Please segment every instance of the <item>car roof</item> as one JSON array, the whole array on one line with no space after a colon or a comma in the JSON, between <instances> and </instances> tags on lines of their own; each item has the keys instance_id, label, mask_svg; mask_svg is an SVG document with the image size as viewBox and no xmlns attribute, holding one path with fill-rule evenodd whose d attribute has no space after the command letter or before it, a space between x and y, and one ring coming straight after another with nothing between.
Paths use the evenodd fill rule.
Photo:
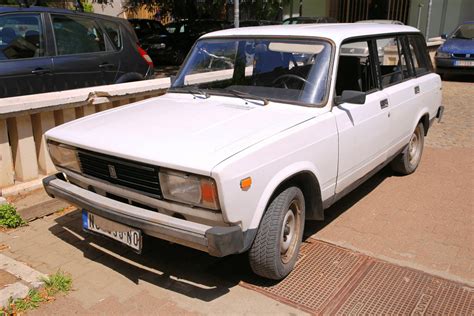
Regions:
<instances>
[{"instance_id":1,"label":"car roof","mask_svg":"<svg viewBox=\"0 0 474 316\"><path fill-rule=\"evenodd\" d=\"M290 37L325 38L333 40L337 45L346 39L354 37L376 35L381 34L404 33L419 33L420 31L413 27L403 25L389 24L362 23L358 24L350 23L334 23L332 24L305 24L283 25L259 26L255 27L235 28L228 29L212 32L204 35L200 38L246 36L250 37L261 36L281 36L285 38Z\"/></svg>"},{"instance_id":2,"label":"car roof","mask_svg":"<svg viewBox=\"0 0 474 316\"><path fill-rule=\"evenodd\" d=\"M400 21L396 20L377 19L372 19L370 20L361 20L354 23L371 23L388 24L395 24L401 25L405 24Z\"/></svg>"},{"instance_id":3,"label":"car roof","mask_svg":"<svg viewBox=\"0 0 474 316\"><path fill-rule=\"evenodd\" d=\"M59 8L46 7L38 6L31 6L27 8L14 7L12 6L8 7L4 6L0 6L0 13L17 13L42 12L46 13L69 14L74 14L92 17L117 21L127 21L121 18L105 15L93 13L83 12L65 9Z\"/></svg>"}]
</instances>

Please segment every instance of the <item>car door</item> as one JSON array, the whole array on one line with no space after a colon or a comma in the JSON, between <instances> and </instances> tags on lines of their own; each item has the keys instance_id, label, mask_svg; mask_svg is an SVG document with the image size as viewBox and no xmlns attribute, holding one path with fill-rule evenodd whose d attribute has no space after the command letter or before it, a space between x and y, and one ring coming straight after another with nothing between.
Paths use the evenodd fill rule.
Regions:
<instances>
[{"instance_id":1,"label":"car door","mask_svg":"<svg viewBox=\"0 0 474 316\"><path fill-rule=\"evenodd\" d=\"M379 64L381 76L381 84L383 91L388 95L388 106L390 118L389 127L389 133L386 140L389 147L387 155L390 157L398 153L408 142L410 136L413 132L414 127L412 121L416 119L417 111L417 96L420 92L420 88L414 76L411 63L407 57L407 40L405 35L400 35L375 39L381 55L379 59Z\"/></svg>"},{"instance_id":2,"label":"car door","mask_svg":"<svg viewBox=\"0 0 474 316\"><path fill-rule=\"evenodd\" d=\"M56 56L53 57L53 62L55 77L55 82L57 90L63 90L102 85L111 83L115 80L116 72L118 67L117 62L113 55L115 52L110 50L109 45L103 31L99 26L97 22L90 18L81 15L55 14L51 14L51 18L56 47Z\"/></svg>"},{"instance_id":3,"label":"car door","mask_svg":"<svg viewBox=\"0 0 474 316\"><path fill-rule=\"evenodd\" d=\"M42 15L38 13L10 13L0 15L0 97L8 97L53 91L52 60L48 55Z\"/></svg>"},{"instance_id":4,"label":"car door","mask_svg":"<svg viewBox=\"0 0 474 316\"><path fill-rule=\"evenodd\" d=\"M341 46L336 79L336 100L341 96L343 91L348 90L358 91L367 93L364 104L358 104L345 102L334 106L332 110L337 122L339 137L339 161L336 194L343 192L347 189L352 188L351 184L355 184L367 174L385 161L387 157L387 137L389 130L388 103L387 94L379 89L375 64L377 56L377 51L372 40L359 40L345 43Z\"/></svg>"}]
</instances>

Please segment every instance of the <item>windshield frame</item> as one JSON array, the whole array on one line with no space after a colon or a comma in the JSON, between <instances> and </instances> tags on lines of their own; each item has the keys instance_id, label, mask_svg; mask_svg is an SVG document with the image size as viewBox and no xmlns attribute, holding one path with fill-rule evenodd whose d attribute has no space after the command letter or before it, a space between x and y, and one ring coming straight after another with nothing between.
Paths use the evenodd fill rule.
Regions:
<instances>
[{"instance_id":1,"label":"windshield frame","mask_svg":"<svg viewBox=\"0 0 474 316\"><path fill-rule=\"evenodd\" d=\"M468 25L472 25L474 28L474 23L462 23L454 30L450 36L450 39L461 39L470 40L474 40L474 36L473 38L463 38L455 37L456 33L463 27Z\"/></svg>"},{"instance_id":2,"label":"windshield frame","mask_svg":"<svg viewBox=\"0 0 474 316\"><path fill-rule=\"evenodd\" d=\"M336 45L334 41L328 38L312 36L282 36L284 35L270 36L241 35L235 36L210 36L202 37L195 42L192 47L181 66L175 78L179 78L186 67L184 66L188 63L191 53L200 42L210 40L284 40L288 41L289 40L322 41L327 43L331 49L329 61L329 66L327 71L326 90L323 100L319 103L309 103L295 100L281 99L270 97L265 97L266 100L284 104L289 104L314 108L322 108L326 106L328 102L331 93L330 89L332 81L332 75L336 51ZM232 92L226 93L225 90L205 90L210 96L214 95L236 97ZM180 90L187 87L191 87L191 85L187 86L173 88L173 82L167 92L172 93L188 93L188 92ZM258 96L255 100L259 100L262 96Z\"/></svg>"}]
</instances>

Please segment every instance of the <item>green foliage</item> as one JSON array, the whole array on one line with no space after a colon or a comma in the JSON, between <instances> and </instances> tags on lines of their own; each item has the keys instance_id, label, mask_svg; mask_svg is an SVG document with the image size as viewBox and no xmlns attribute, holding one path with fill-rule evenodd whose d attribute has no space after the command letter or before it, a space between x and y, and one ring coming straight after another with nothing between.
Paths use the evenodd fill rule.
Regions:
<instances>
[{"instance_id":1,"label":"green foliage","mask_svg":"<svg viewBox=\"0 0 474 316\"><path fill-rule=\"evenodd\" d=\"M88 1L82 1L83 6L84 8L84 12L94 13L92 12L94 12L92 3L91 3Z\"/></svg>"},{"instance_id":2,"label":"green foliage","mask_svg":"<svg viewBox=\"0 0 474 316\"><path fill-rule=\"evenodd\" d=\"M10 299L7 305L2 309L0 309L0 316L17 315L29 310L39 307L39 303L51 301L53 296L59 293L66 293L72 288L72 280L70 276L58 270L55 274L50 275L41 280L44 282L45 286L39 290L31 289L26 297L21 299Z\"/></svg>"},{"instance_id":3,"label":"green foliage","mask_svg":"<svg viewBox=\"0 0 474 316\"><path fill-rule=\"evenodd\" d=\"M2 204L4 205L0 205L0 226L2 227L11 228L15 228L26 224L26 223L17 212L15 207L13 205L7 204Z\"/></svg>"},{"instance_id":4,"label":"green foliage","mask_svg":"<svg viewBox=\"0 0 474 316\"><path fill-rule=\"evenodd\" d=\"M60 292L65 293L66 293L71 290L72 284L72 278L68 275L58 270L57 272L42 280L45 284L45 288L48 294L48 295L52 296L55 295Z\"/></svg>"},{"instance_id":5,"label":"green foliage","mask_svg":"<svg viewBox=\"0 0 474 316\"><path fill-rule=\"evenodd\" d=\"M40 293L39 291L35 289L31 289L28 294L26 298L22 299L18 299L14 301L15 308L17 313L25 311L30 309L34 309L38 307L40 303L46 300Z\"/></svg>"}]
</instances>

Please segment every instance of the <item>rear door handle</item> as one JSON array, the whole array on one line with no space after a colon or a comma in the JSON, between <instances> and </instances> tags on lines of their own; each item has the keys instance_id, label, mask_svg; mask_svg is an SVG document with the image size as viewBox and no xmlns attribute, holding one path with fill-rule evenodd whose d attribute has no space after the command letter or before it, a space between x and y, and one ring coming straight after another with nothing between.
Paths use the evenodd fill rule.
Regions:
<instances>
[{"instance_id":1,"label":"rear door handle","mask_svg":"<svg viewBox=\"0 0 474 316\"><path fill-rule=\"evenodd\" d=\"M387 107L388 107L389 104L388 99L384 99L380 101L380 105L381 109L383 109Z\"/></svg>"},{"instance_id":2,"label":"rear door handle","mask_svg":"<svg viewBox=\"0 0 474 316\"><path fill-rule=\"evenodd\" d=\"M420 87L419 86L415 86L414 89L415 94L419 94L420 92Z\"/></svg>"},{"instance_id":3,"label":"rear door handle","mask_svg":"<svg viewBox=\"0 0 474 316\"><path fill-rule=\"evenodd\" d=\"M51 70L48 68L37 68L33 70L32 69L31 73L37 75L41 75L51 73Z\"/></svg>"}]
</instances>

